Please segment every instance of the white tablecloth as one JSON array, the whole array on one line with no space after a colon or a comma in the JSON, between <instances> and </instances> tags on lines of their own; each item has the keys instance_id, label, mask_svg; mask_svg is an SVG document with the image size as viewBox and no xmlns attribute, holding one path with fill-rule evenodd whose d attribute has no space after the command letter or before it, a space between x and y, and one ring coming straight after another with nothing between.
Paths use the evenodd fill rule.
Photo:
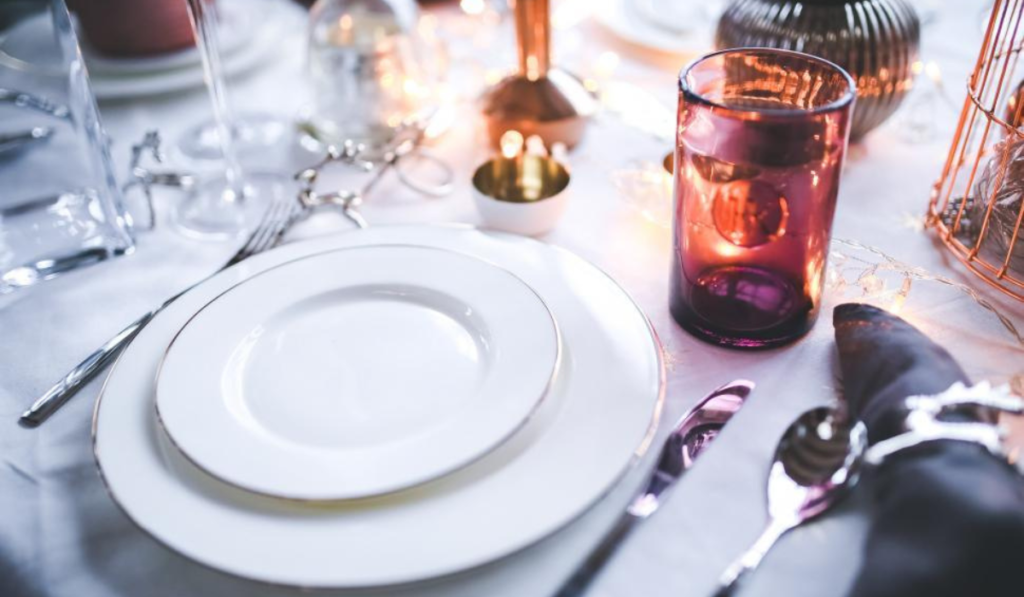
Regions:
<instances>
[{"instance_id":1,"label":"white tablecloth","mask_svg":"<svg viewBox=\"0 0 1024 597\"><path fill-rule=\"evenodd\" d=\"M157 232L140 234L137 253L25 290L0 313L0 595L67 597L231 597L300 594L229 577L176 555L134 527L107 496L92 461L89 421L100 381L91 384L48 423L33 431L14 423L22 409L61 374L128 321L175 291L214 270L235 247L186 240L164 225ZM653 519L642 526L592 589L595 597L707 596L721 570L756 537L765 521L765 479L774 446L785 426L802 410L834 399L836 375L830 311L839 297L829 296L820 322L809 336L787 348L766 352L738 352L711 347L685 334L666 310L670 232L642 218L615 191L609 173L635 160L658 161L668 146L604 114L593 122L582 145L572 155L571 204L562 224L545 239L593 261L621 283L649 315L665 347L669 363L667 401L660 435L708 389L739 376L758 381L756 395ZM931 184L941 168L957 113L941 101L932 103L937 134L932 142L909 144L895 119L851 149L839 199L835 235L871 244L904 261L973 284L1020 324L1024 306L1001 297L970 277L908 220L923 213ZM620 511L654 457L655 449L607 498L571 526L517 555L450 579L376 593L395 596L516 597L549 595ZM860 494L819 521L785 537L749 583L744 595L811 597L843 594L858 569L871 504ZM991 315L963 295L940 284L916 283L903 314L953 351L973 377L1002 381L1024 370L1024 352ZM458 190L445 199L422 199L388 178L374 193L364 212L372 223L478 221L470 199L469 173L486 155L480 118L464 114L437 148L457 168ZM675 63L647 63L591 21L557 33L556 60L577 71L644 86L670 109L675 105ZM302 82L302 16L296 11L296 23L258 70L232 81L231 94L237 108L293 114L307 102ZM123 169L128 148L147 128L158 127L170 142L187 126L209 115L207 98L201 89L164 97L106 104L101 108ZM980 42L977 7L967 2L942 3L934 23L926 27L922 58L938 63L955 104L963 98L962 83ZM512 62L511 38L506 29L500 34L459 40L451 53L456 74ZM322 215L293 232L292 238L339 232L347 227L334 215ZM464 35L469 31L453 7L439 9L443 26ZM175 196L165 192L158 197L163 218Z\"/></svg>"}]
</instances>

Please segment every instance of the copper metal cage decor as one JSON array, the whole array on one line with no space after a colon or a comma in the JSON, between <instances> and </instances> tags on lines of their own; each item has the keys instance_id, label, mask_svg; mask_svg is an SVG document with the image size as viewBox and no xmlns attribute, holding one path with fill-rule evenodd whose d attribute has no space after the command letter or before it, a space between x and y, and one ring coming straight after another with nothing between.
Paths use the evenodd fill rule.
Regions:
<instances>
[{"instance_id":1,"label":"copper metal cage decor","mask_svg":"<svg viewBox=\"0 0 1024 597\"><path fill-rule=\"evenodd\" d=\"M1021 231L1024 214L1024 117L1024 85L1018 63L1024 44L1024 0L995 0L978 59L968 80L968 95L961 112L952 145L940 177L934 185L928 210L927 223L956 257L988 283L1014 298L1024 301L1024 239Z\"/></svg>"}]
</instances>

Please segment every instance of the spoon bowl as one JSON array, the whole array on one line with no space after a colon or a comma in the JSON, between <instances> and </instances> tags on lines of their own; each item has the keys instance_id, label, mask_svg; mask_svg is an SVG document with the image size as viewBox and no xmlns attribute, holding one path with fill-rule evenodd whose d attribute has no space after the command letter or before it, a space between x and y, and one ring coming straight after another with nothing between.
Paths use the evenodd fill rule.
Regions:
<instances>
[{"instance_id":1,"label":"spoon bowl","mask_svg":"<svg viewBox=\"0 0 1024 597\"><path fill-rule=\"evenodd\" d=\"M867 431L862 422L850 423L843 411L832 407L820 407L806 411L789 426L779 443L768 479L768 502L769 524L751 548L725 570L721 578L715 597L725 597L733 594L743 576L755 569L777 540L788 531L822 514L839 501L857 481L867 441Z\"/></svg>"},{"instance_id":2,"label":"spoon bowl","mask_svg":"<svg viewBox=\"0 0 1024 597\"><path fill-rule=\"evenodd\" d=\"M774 518L796 517L798 524L821 514L837 501L855 483L860 471L861 460L866 447L866 431L861 423L847 424L843 415L831 407L820 407L805 412L789 427L780 442L769 477L768 488L769 513Z\"/></svg>"}]
</instances>

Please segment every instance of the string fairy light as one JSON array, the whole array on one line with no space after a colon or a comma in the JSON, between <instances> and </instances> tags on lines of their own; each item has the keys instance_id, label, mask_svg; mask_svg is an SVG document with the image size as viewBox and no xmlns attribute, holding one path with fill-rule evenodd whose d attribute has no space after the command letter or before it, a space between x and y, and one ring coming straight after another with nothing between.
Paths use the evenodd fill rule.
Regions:
<instances>
[{"instance_id":1,"label":"string fairy light","mask_svg":"<svg viewBox=\"0 0 1024 597\"><path fill-rule=\"evenodd\" d=\"M995 317L1020 346L1024 348L1024 336L1010 319L993 304L971 287L951 279L905 263L874 247L855 240L834 238L830 249L828 269L826 273L826 285L834 296L850 295L849 300L870 303L898 314L904 309L915 282L929 282L948 286L962 293ZM671 176L663 165L645 161L631 163L627 168L611 169L611 182L624 200L647 220L664 229L671 228ZM891 285L885 280L895 277L899 282Z\"/></svg>"},{"instance_id":2,"label":"string fairy light","mask_svg":"<svg viewBox=\"0 0 1024 597\"><path fill-rule=\"evenodd\" d=\"M1013 321L973 288L944 276L935 274L920 267L907 264L874 247L854 240L837 238L833 240L830 255L830 285L834 291L843 291L851 286L849 274L853 273L853 285L862 291L861 300L874 303L891 311L898 312L903 308L915 281L933 282L950 287L966 295L978 305L991 313L1014 338L1020 346L1024 348L1024 335L1018 330ZM881 277L883 271L902 278L898 290L889 290ZM862 251L874 256L873 260L858 256L855 251Z\"/></svg>"}]
</instances>

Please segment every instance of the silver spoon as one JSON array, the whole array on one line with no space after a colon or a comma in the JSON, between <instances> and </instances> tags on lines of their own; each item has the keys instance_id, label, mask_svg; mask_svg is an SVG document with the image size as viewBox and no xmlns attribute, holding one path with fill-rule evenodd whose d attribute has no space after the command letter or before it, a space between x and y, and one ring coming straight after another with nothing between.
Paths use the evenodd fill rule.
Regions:
<instances>
[{"instance_id":1,"label":"silver spoon","mask_svg":"<svg viewBox=\"0 0 1024 597\"><path fill-rule=\"evenodd\" d=\"M819 407L803 413L787 430L780 441L768 479L768 498L769 524L750 549L728 567L722 576L715 597L726 597L733 594L740 580L757 566L780 537L788 531L828 510L856 483L862 458L867 442L866 428L860 421L850 426L843 414L831 407Z\"/></svg>"}]
</instances>

